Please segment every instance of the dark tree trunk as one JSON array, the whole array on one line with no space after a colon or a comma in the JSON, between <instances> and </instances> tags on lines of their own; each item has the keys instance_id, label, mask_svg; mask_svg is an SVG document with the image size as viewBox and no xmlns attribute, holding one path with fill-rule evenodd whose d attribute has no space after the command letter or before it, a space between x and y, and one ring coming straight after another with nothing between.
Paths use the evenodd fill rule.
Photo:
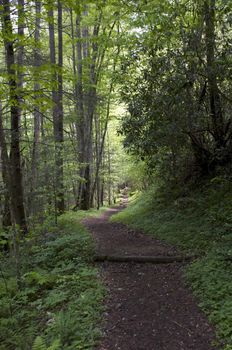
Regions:
<instances>
[{"instance_id":1,"label":"dark tree trunk","mask_svg":"<svg viewBox=\"0 0 232 350\"><path fill-rule=\"evenodd\" d=\"M216 144L216 148L220 148L225 146L224 123L221 103L219 90L217 80L217 68L215 58L215 0L207 0L204 2L206 30L205 32L207 64L208 85L209 93L210 111L212 122L213 130L213 134Z\"/></svg>"},{"instance_id":2,"label":"dark tree trunk","mask_svg":"<svg viewBox=\"0 0 232 350\"><path fill-rule=\"evenodd\" d=\"M82 46L81 23L81 21L79 14L76 18L76 32L77 42L76 46L77 52L77 80L76 87L75 91L76 91L77 115L77 123L76 121L77 129L78 155L79 166L80 168L79 174L82 179L84 179L84 171L83 167L84 159L84 148L85 124L84 112L83 91L83 69ZM82 180L79 184L77 203L77 206L81 208L82 206L82 200L84 188L85 185Z\"/></svg>"},{"instance_id":3,"label":"dark tree trunk","mask_svg":"<svg viewBox=\"0 0 232 350\"><path fill-rule=\"evenodd\" d=\"M2 174L3 182L5 186L4 202L3 217L2 223L4 228L10 227L12 223L11 221L10 200L9 186L10 184L9 164L9 160L7 151L7 147L6 143L4 130L3 126L2 111L2 104L0 101L0 146L1 152L2 170Z\"/></svg>"},{"instance_id":4,"label":"dark tree trunk","mask_svg":"<svg viewBox=\"0 0 232 350\"><path fill-rule=\"evenodd\" d=\"M23 100L23 74L22 69L24 62L24 46L23 42L24 36L25 16L24 9L25 4L24 0L18 0L18 35L19 45L17 49L17 56L18 72L17 77L18 85L19 105L20 108ZM21 111L20 109L20 113L21 115Z\"/></svg>"},{"instance_id":5,"label":"dark tree trunk","mask_svg":"<svg viewBox=\"0 0 232 350\"><path fill-rule=\"evenodd\" d=\"M84 210L88 210L90 207L91 181L92 152L92 120L89 114L90 105L91 101L89 99L89 91L84 94L83 89L83 58L85 61L89 59L89 34L87 26L81 29L81 20L80 16L77 16L76 23L77 47L77 84L76 88L77 98L77 110L78 114L77 127L78 148L79 158L80 174L81 180L79 185L78 196L77 204L80 209Z\"/></svg>"},{"instance_id":6,"label":"dark tree trunk","mask_svg":"<svg viewBox=\"0 0 232 350\"><path fill-rule=\"evenodd\" d=\"M63 177L63 116L62 93L62 72L56 73L56 57L55 40L54 17L53 8L53 4L54 3L50 2L50 8L48 13L49 17L49 36L50 56L50 60L53 70L54 68L53 80L58 82L58 91L54 86L52 89L53 113L53 125L55 145L55 186L55 204L58 214L64 213L64 200ZM63 55L62 32L62 8L61 3L62 2L58 1L58 65L62 68L63 59Z\"/></svg>"},{"instance_id":7,"label":"dark tree trunk","mask_svg":"<svg viewBox=\"0 0 232 350\"><path fill-rule=\"evenodd\" d=\"M34 111L34 131L32 151L31 180L31 195L33 196L30 201L32 213L36 211L36 200L34 194L35 190L37 189L38 175L39 151L40 128L41 122L41 115L37 101L39 96L40 85L38 81L38 70L41 64L41 55L40 51L38 47L40 38L40 27L41 21L40 17L41 13L41 1L35 1L36 14L35 25L35 31L34 38L36 47L34 51L34 66L36 70L34 87L35 99L36 105Z\"/></svg>"},{"instance_id":8,"label":"dark tree trunk","mask_svg":"<svg viewBox=\"0 0 232 350\"><path fill-rule=\"evenodd\" d=\"M102 182L101 186L101 190L100 195L101 193L100 198L100 205L103 206L104 204L104 182Z\"/></svg>"},{"instance_id":9,"label":"dark tree trunk","mask_svg":"<svg viewBox=\"0 0 232 350\"><path fill-rule=\"evenodd\" d=\"M193 151L195 158L196 164L200 171L198 175L207 175L215 171L216 166L226 164L231 158L231 150L229 149L228 138L232 131L226 129L220 93L218 85L218 77L219 73L215 56L216 44L215 29L216 19L215 21L216 1L214 0L204 0L201 5L200 19L202 19L199 23L200 26L199 31L197 45L203 40L205 40L206 68L206 76L207 78L201 89L201 94L199 98L199 110L205 98L208 96L207 111L206 111L209 115L210 125L208 126L210 134L210 143L209 141L209 137L205 137L206 131L200 132L194 128L194 122L192 118L193 112L193 107L190 106L189 111L189 134ZM196 71L196 67L191 65L192 76L194 76Z\"/></svg>"},{"instance_id":10,"label":"dark tree trunk","mask_svg":"<svg viewBox=\"0 0 232 350\"><path fill-rule=\"evenodd\" d=\"M102 162L102 158L105 144L105 140L110 116L110 111L111 95L113 91L114 83L112 78L110 85L108 95L106 117L104 125L102 139L100 144L100 141L98 146L97 143L97 139L96 142L96 170L95 177L92 188L91 193L91 203L93 203L94 194L97 186L99 190L99 184L98 186L99 180L99 175L100 167ZM118 47L118 49L117 54L114 61L113 70L113 74L115 73L116 67L117 62L120 51ZM97 129L97 127L94 128ZM97 131L98 130L94 131L97 132Z\"/></svg>"},{"instance_id":11,"label":"dark tree trunk","mask_svg":"<svg viewBox=\"0 0 232 350\"><path fill-rule=\"evenodd\" d=\"M8 76L9 92L9 99L11 118L11 135L10 158L10 163L9 161L10 168L9 172L10 176L10 185L9 191L11 199L12 222L15 223L26 233L27 229L24 207L24 197L22 179L20 144L20 116L19 93L17 87L17 79L15 67L15 58L14 45L12 40L13 32L10 14L10 5L9 0L2 0L1 3L3 6L2 12L3 30L3 37L6 54L6 63Z\"/></svg>"},{"instance_id":12,"label":"dark tree trunk","mask_svg":"<svg viewBox=\"0 0 232 350\"><path fill-rule=\"evenodd\" d=\"M92 37L93 39L91 50L88 43L89 41L89 29L84 27L83 32L83 54L84 58L89 59L91 63L89 69L89 87L86 93L84 101L85 103L85 129L84 152L84 181L82 191L82 195L80 201L81 205L81 209L86 210L90 208L92 200L91 190L92 184L93 147L93 120L97 102L97 94L96 87L97 83L96 78L96 62L98 54L98 44L96 40L98 37L101 23L102 15L101 11L93 29ZM87 9L86 7L85 16L87 13Z\"/></svg>"},{"instance_id":13,"label":"dark tree trunk","mask_svg":"<svg viewBox=\"0 0 232 350\"><path fill-rule=\"evenodd\" d=\"M111 199L112 192L111 183L111 155L110 151L109 136L107 132L107 157L108 173L108 205L110 206L112 204Z\"/></svg>"},{"instance_id":14,"label":"dark tree trunk","mask_svg":"<svg viewBox=\"0 0 232 350\"><path fill-rule=\"evenodd\" d=\"M56 164L57 175L56 176L58 183L58 195L57 193L58 201L58 209L59 213L63 213L65 209L64 195L63 170L63 144L64 140L63 129L63 113L64 115L63 106L63 75L62 71L63 67L63 33L62 28L63 16L62 1L59 0L58 3L58 64L59 68L58 75L58 112L56 130L55 134L56 134L57 155Z\"/></svg>"}]
</instances>

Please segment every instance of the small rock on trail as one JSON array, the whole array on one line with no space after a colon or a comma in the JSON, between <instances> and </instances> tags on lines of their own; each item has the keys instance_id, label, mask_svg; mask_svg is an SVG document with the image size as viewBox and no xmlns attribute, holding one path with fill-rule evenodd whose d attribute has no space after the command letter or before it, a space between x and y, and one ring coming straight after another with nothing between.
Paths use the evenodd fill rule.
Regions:
<instances>
[{"instance_id":1,"label":"small rock on trail","mask_svg":"<svg viewBox=\"0 0 232 350\"><path fill-rule=\"evenodd\" d=\"M183 281L182 274L184 263L160 264L162 265L127 263L113 263L105 262L99 264L101 277L108 291L108 297L103 325L103 337L101 343L95 350L217 350L211 345L215 337L214 330L209 324L206 317L199 309L195 299ZM110 209L99 218L89 218L83 222L92 234L96 242L97 254L108 255L118 254L123 255L174 255L179 253L177 249L140 232L129 229L126 225L108 222L109 217L120 209Z\"/></svg>"}]
</instances>

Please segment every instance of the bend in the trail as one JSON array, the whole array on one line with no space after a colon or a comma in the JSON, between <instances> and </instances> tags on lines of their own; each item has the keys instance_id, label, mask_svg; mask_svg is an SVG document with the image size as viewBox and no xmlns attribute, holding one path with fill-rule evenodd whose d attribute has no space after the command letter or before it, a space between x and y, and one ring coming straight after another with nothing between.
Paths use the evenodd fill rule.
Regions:
<instances>
[{"instance_id":1,"label":"bend in the trail","mask_svg":"<svg viewBox=\"0 0 232 350\"><path fill-rule=\"evenodd\" d=\"M206 317L199 309L195 299L184 283L182 275L183 263L175 263L162 265L125 263L107 263L99 264L103 281L108 291L108 297L103 328L103 340L96 350L201 350L211 350L216 349L211 345L215 337L213 328L209 324ZM97 254L108 255L120 254L131 255L174 255L178 253L177 249L161 242L149 236L118 223L112 223L107 220L120 209L110 209L99 218L93 218L85 220L85 224L92 233L96 243Z\"/></svg>"}]
</instances>

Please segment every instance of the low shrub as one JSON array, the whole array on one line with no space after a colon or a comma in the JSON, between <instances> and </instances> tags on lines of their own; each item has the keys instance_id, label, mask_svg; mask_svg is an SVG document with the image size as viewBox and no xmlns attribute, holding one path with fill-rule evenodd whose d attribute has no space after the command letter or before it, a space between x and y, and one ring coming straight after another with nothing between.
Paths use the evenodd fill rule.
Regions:
<instances>
[{"instance_id":1,"label":"low shrub","mask_svg":"<svg viewBox=\"0 0 232 350\"><path fill-rule=\"evenodd\" d=\"M92 349L96 343L100 333L97 325L101 317L102 307L102 302L104 291L97 278L97 272L91 265L94 247L91 236L80 222L87 214L82 212L76 213L66 213L59 218L58 226L50 228L41 226L31 238L21 244L20 249L21 281L18 289L15 272L12 268L14 261L12 256L1 255L0 303L0 350L61 350ZM92 212L88 215L96 215L96 212Z\"/></svg>"}]
</instances>

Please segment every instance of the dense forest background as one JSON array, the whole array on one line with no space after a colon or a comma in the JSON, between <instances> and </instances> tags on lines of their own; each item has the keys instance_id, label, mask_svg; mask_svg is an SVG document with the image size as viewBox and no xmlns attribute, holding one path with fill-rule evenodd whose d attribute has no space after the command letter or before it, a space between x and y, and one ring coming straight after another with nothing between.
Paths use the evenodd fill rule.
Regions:
<instances>
[{"instance_id":1,"label":"dense forest background","mask_svg":"<svg viewBox=\"0 0 232 350\"><path fill-rule=\"evenodd\" d=\"M124 136L124 143L140 164L142 173L158 174L167 181L184 182L213 174L221 168L230 174L231 152L231 82L230 75L231 36L230 29L231 14L229 2L201 1L191 2L153 1L127 2L101 1L97 3L64 1L32 2L17 2L1 1L1 40L2 44L1 71L1 189L1 209L3 226L18 225L26 233L34 219L52 213L56 216L68 209L88 209L94 206L100 207L105 200L112 204L117 185L126 181L122 174L122 156L113 157L117 151L122 155L115 136L116 130ZM116 120L121 118L123 123L119 127Z\"/></svg>"},{"instance_id":2,"label":"dense forest background","mask_svg":"<svg viewBox=\"0 0 232 350\"><path fill-rule=\"evenodd\" d=\"M123 28L120 23L120 4L101 2L95 3L70 1L26 2L1 1L1 41L2 45L1 64L1 169L2 178L1 187L1 210L3 226L17 225L26 233L35 218L43 221L44 215L59 215L69 208L86 210L91 207L103 205L104 200L112 203L115 189L114 172L114 153L117 146L113 140L115 132L110 132L109 124L117 111L117 101L118 93L115 85L117 78Z\"/></svg>"}]
</instances>

